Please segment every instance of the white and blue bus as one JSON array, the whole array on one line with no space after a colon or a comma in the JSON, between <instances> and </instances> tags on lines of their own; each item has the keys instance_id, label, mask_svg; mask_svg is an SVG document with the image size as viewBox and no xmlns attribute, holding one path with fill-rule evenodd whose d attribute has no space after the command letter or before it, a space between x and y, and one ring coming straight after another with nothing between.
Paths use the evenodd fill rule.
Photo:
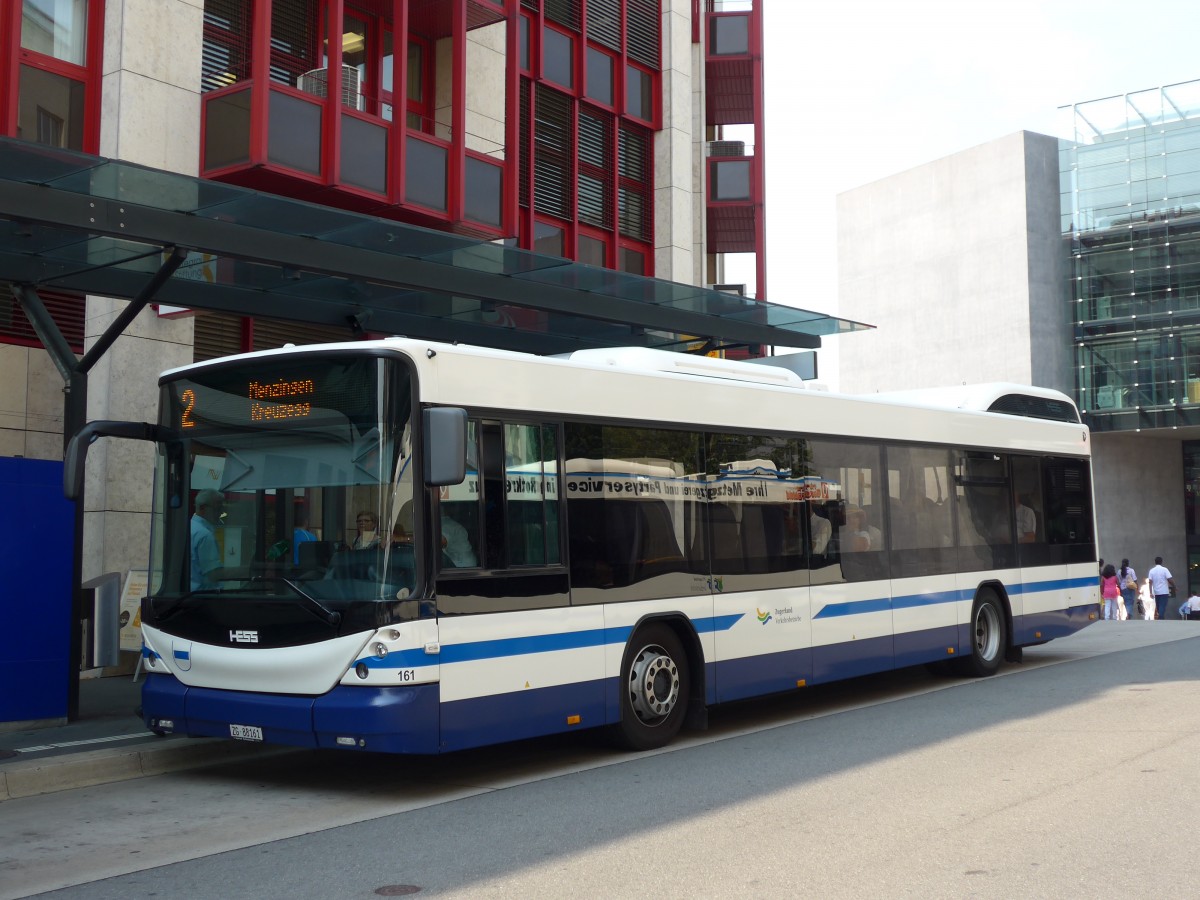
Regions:
<instances>
[{"instance_id":1,"label":"white and blue bus","mask_svg":"<svg viewBox=\"0 0 1200 900\"><path fill-rule=\"evenodd\" d=\"M1012 384L861 398L813 390L783 368L638 349L592 350L557 359L404 338L258 352L172 370L162 375L158 424L91 422L68 451L68 494L79 490L86 447L100 435L136 437L157 443L149 591L142 603L144 721L151 730L305 746L428 754L601 725L631 749L661 747L685 724L701 728L713 704L926 663L987 676L1023 648L1072 633L1095 619L1097 586L1088 432L1067 396Z\"/></svg>"}]
</instances>

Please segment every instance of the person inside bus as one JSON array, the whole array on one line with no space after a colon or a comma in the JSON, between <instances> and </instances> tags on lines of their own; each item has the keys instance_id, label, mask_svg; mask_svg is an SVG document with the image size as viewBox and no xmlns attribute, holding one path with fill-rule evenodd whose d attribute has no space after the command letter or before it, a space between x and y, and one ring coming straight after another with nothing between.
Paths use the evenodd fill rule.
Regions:
<instances>
[{"instance_id":1,"label":"person inside bus","mask_svg":"<svg viewBox=\"0 0 1200 900\"><path fill-rule=\"evenodd\" d=\"M828 547L833 530L832 525L828 518L817 514L815 505L810 504L810 518L811 552L813 556L824 556Z\"/></svg>"},{"instance_id":2,"label":"person inside bus","mask_svg":"<svg viewBox=\"0 0 1200 900\"><path fill-rule=\"evenodd\" d=\"M356 517L357 535L352 545L352 549L357 550L374 549L380 547L380 540L378 532L378 517L374 512L367 510L359 512Z\"/></svg>"},{"instance_id":3,"label":"person inside bus","mask_svg":"<svg viewBox=\"0 0 1200 900\"><path fill-rule=\"evenodd\" d=\"M224 510L225 498L219 490L206 489L198 492L190 525L190 590L212 589L216 586L215 575L221 564L221 553L216 537L216 530L220 525Z\"/></svg>"},{"instance_id":4,"label":"person inside bus","mask_svg":"<svg viewBox=\"0 0 1200 900\"><path fill-rule=\"evenodd\" d=\"M307 542L318 541L317 535L307 529L308 521L308 515L306 507L298 502L295 506L294 518L293 547L294 564L298 566L300 562L300 545Z\"/></svg>"},{"instance_id":5,"label":"person inside bus","mask_svg":"<svg viewBox=\"0 0 1200 900\"><path fill-rule=\"evenodd\" d=\"M859 507L848 507L847 512L847 523L843 531L843 537L841 545L842 552L858 552L883 549L882 536L878 528L868 524L865 511Z\"/></svg>"},{"instance_id":6,"label":"person inside bus","mask_svg":"<svg viewBox=\"0 0 1200 900\"><path fill-rule=\"evenodd\" d=\"M1032 543L1036 541L1036 515L1034 511L1027 503L1029 495L1022 493L1017 495L1015 506L1015 516L1018 543Z\"/></svg>"},{"instance_id":7,"label":"person inside bus","mask_svg":"<svg viewBox=\"0 0 1200 900\"><path fill-rule=\"evenodd\" d=\"M459 568L474 567L478 565L476 555L472 547L467 530L463 525L449 515L443 514L441 518L442 547L445 554L455 566Z\"/></svg>"}]
</instances>

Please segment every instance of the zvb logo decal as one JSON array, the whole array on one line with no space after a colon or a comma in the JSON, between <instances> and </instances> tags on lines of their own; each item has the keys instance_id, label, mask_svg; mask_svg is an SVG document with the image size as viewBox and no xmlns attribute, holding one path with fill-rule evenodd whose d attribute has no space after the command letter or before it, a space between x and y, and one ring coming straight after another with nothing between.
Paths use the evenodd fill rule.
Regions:
<instances>
[{"instance_id":1,"label":"zvb logo decal","mask_svg":"<svg viewBox=\"0 0 1200 900\"><path fill-rule=\"evenodd\" d=\"M772 620L772 616L770 612L760 610L756 607L758 621L764 625L768 623Z\"/></svg>"},{"instance_id":2,"label":"zvb logo decal","mask_svg":"<svg viewBox=\"0 0 1200 900\"><path fill-rule=\"evenodd\" d=\"M255 630L230 630L229 637L231 643L258 643L258 632Z\"/></svg>"}]
</instances>

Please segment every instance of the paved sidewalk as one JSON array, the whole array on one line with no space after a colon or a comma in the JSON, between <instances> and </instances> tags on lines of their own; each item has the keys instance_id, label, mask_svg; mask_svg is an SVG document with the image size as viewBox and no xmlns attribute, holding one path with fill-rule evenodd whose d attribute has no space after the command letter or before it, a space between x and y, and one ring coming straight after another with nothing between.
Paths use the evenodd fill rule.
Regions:
<instances>
[{"instance_id":1,"label":"paved sidewalk","mask_svg":"<svg viewBox=\"0 0 1200 900\"><path fill-rule=\"evenodd\" d=\"M211 738L159 737L147 731L135 711L140 704L140 686L128 676L85 679L80 684L80 719L67 724L0 734L0 801L178 771L250 756L298 751L292 748ZM1148 622L1138 620L1125 622L1098 622L1067 638L1024 651L1027 665L1044 665L1200 636L1200 623L1168 620ZM1020 672L1021 666L1006 666L1001 672Z\"/></svg>"},{"instance_id":2,"label":"paved sidewalk","mask_svg":"<svg viewBox=\"0 0 1200 900\"><path fill-rule=\"evenodd\" d=\"M0 732L0 801L153 775L244 757L284 751L289 749L227 740L170 735L162 738L148 731L136 711L141 703L141 686L128 675L104 678L85 678L80 683L80 715L77 721L18 731Z\"/></svg>"}]
</instances>

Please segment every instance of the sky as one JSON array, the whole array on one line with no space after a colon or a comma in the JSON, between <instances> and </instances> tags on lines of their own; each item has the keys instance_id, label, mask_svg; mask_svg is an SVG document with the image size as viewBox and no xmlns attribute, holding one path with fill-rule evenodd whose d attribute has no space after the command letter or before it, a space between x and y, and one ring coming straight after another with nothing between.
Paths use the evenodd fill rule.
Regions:
<instances>
[{"instance_id":1,"label":"sky","mask_svg":"<svg viewBox=\"0 0 1200 900\"><path fill-rule=\"evenodd\" d=\"M1059 136L1061 106L1200 78L1200 0L1081 0L838 0L832 4L804 0L761 0L764 15L767 291L769 301L830 313L837 313L836 194L1022 130Z\"/></svg>"}]
</instances>

